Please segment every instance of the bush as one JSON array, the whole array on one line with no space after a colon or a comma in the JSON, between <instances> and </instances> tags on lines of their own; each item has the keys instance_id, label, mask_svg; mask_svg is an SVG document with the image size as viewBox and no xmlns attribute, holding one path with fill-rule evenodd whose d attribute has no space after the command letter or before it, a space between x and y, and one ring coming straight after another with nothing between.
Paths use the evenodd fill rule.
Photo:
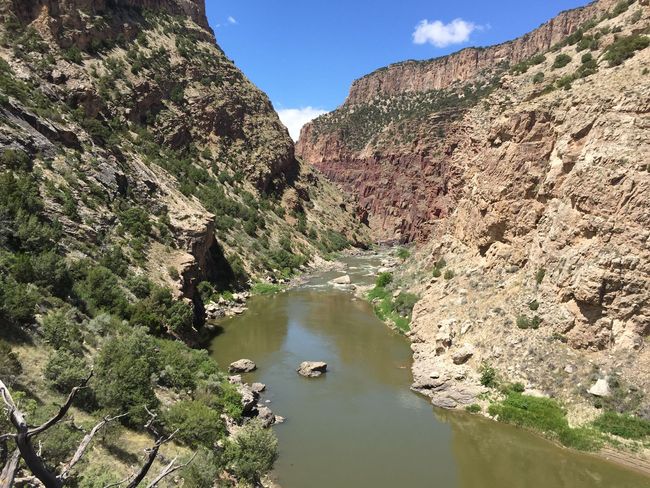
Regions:
<instances>
[{"instance_id":1,"label":"bush","mask_svg":"<svg viewBox=\"0 0 650 488\"><path fill-rule=\"evenodd\" d=\"M537 84L542 83L545 77L544 73L543 72L539 72L534 75L533 80L532 78L533 83Z\"/></svg>"},{"instance_id":2,"label":"bush","mask_svg":"<svg viewBox=\"0 0 650 488\"><path fill-rule=\"evenodd\" d=\"M446 280L450 280L454 278L455 276L455 272L452 270L449 269L445 271L444 275L444 279Z\"/></svg>"},{"instance_id":3,"label":"bush","mask_svg":"<svg viewBox=\"0 0 650 488\"><path fill-rule=\"evenodd\" d=\"M173 266L169 266L168 265L167 270L169 276L172 280L177 281L181 278L179 272L177 268Z\"/></svg>"},{"instance_id":4,"label":"bush","mask_svg":"<svg viewBox=\"0 0 650 488\"><path fill-rule=\"evenodd\" d=\"M650 436L650 422L634 416L612 412L605 412L592 423L600 431L628 439L639 440Z\"/></svg>"},{"instance_id":5,"label":"bush","mask_svg":"<svg viewBox=\"0 0 650 488\"><path fill-rule=\"evenodd\" d=\"M610 66L616 66L621 64L626 60L634 56L636 51L647 48L650 44L650 37L639 35L630 35L632 36L623 37L616 40L606 49L604 59L608 61Z\"/></svg>"},{"instance_id":6,"label":"bush","mask_svg":"<svg viewBox=\"0 0 650 488\"><path fill-rule=\"evenodd\" d=\"M95 386L97 397L99 404L113 414L127 413L126 423L133 427L142 427L148 418L145 407L152 409L157 407L159 402L154 393L152 382L152 376L158 372L158 361L155 341L143 329L138 328L125 335L114 337L107 341L99 353L95 362L96 381Z\"/></svg>"},{"instance_id":7,"label":"bush","mask_svg":"<svg viewBox=\"0 0 650 488\"><path fill-rule=\"evenodd\" d=\"M497 384L497 374L495 368L487 364L483 364L480 369L481 375L480 380L480 384L488 388L494 388Z\"/></svg>"},{"instance_id":8,"label":"bush","mask_svg":"<svg viewBox=\"0 0 650 488\"><path fill-rule=\"evenodd\" d=\"M529 303L529 309L532 311L537 311L539 307L539 302L536 300L534 300Z\"/></svg>"},{"instance_id":9,"label":"bush","mask_svg":"<svg viewBox=\"0 0 650 488\"><path fill-rule=\"evenodd\" d=\"M541 318L535 315L532 319L524 315L517 316L516 323L517 327L521 329L538 329L541 323Z\"/></svg>"},{"instance_id":10,"label":"bush","mask_svg":"<svg viewBox=\"0 0 650 488\"><path fill-rule=\"evenodd\" d=\"M404 248L400 248L396 253L397 257L403 260L406 260L409 256L410 258L410 253L408 249Z\"/></svg>"},{"instance_id":11,"label":"bush","mask_svg":"<svg viewBox=\"0 0 650 488\"><path fill-rule=\"evenodd\" d=\"M147 211L140 207L132 207L127 210L119 213L119 218L122 225L129 233L135 237L145 237L150 235L152 229L152 225Z\"/></svg>"},{"instance_id":12,"label":"bush","mask_svg":"<svg viewBox=\"0 0 650 488\"><path fill-rule=\"evenodd\" d=\"M75 289L86 305L90 313L94 315L101 311L105 311L115 315L126 317L128 310L128 304L124 292L120 286L117 278L110 269L101 266L97 266L89 270L84 280L76 285Z\"/></svg>"},{"instance_id":13,"label":"bush","mask_svg":"<svg viewBox=\"0 0 650 488\"><path fill-rule=\"evenodd\" d=\"M394 302L393 309L395 311L401 315L410 315L412 312L415 305L420 298L415 294L402 292L397 297Z\"/></svg>"},{"instance_id":14,"label":"bush","mask_svg":"<svg viewBox=\"0 0 650 488\"><path fill-rule=\"evenodd\" d=\"M47 464L52 468L58 467L58 465L69 460L77 448L83 438L83 434L78 429L74 429L69 423L58 423L39 436L41 443L41 453Z\"/></svg>"},{"instance_id":15,"label":"bush","mask_svg":"<svg viewBox=\"0 0 650 488\"><path fill-rule=\"evenodd\" d=\"M251 289L251 293L255 295L272 295L281 292L283 289L283 287L279 285L268 283L264 283L260 282L254 284Z\"/></svg>"},{"instance_id":16,"label":"bush","mask_svg":"<svg viewBox=\"0 0 650 488\"><path fill-rule=\"evenodd\" d=\"M570 428L566 417L566 413L554 399L531 397L512 391L502 402L491 404L488 410L491 416L498 416L500 421L535 430L551 436L557 439L565 446L583 450L592 450L595 446L595 438L587 429L574 429Z\"/></svg>"},{"instance_id":17,"label":"bush","mask_svg":"<svg viewBox=\"0 0 650 488\"><path fill-rule=\"evenodd\" d=\"M223 460L217 452L204 448L200 448L196 451L196 455L192 463L182 470L183 483L183 487L190 488L213 488L215 484L215 480L219 479L223 466Z\"/></svg>"},{"instance_id":18,"label":"bush","mask_svg":"<svg viewBox=\"0 0 650 488\"><path fill-rule=\"evenodd\" d=\"M383 288L390 284L393 280L393 276L392 273L386 272L379 274L376 280L375 286Z\"/></svg>"},{"instance_id":19,"label":"bush","mask_svg":"<svg viewBox=\"0 0 650 488\"><path fill-rule=\"evenodd\" d=\"M159 350L158 361L160 370L159 377L159 383L163 386L169 387L179 390L190 390L196 388L198 381L217 373L218 369L216 363L209 356L206 350L193 350L181 342L162 339L158 339L157 344Z\"/></svg>"},{"instance_id":20,"label":"bush","mask_svg":"<svg viewBox=\"0 0 650 488\"><path fill-rule=\"evenodd\" d=\"M544 279L546 274L546 270L542 268L543 269L539 269L536 273L535 278L537 285L540 285L542 283Z\"/></svg>"},{"instance_id":21,"label":"bush","mask_svg":"<svg viewBox=\"0 0 650 488\"><path fill-rule=\"evenodd\" d=\"M153 285L149 279L144 275L137 276L131 276L127 279L126 284L127 288L139 299L143 299L149 296L153 288Z\"/></svg>"},{"instance_id":22,"label":"bush","mask_svg":"<svg viewBox=\"0 0 650 488\"><path fill-rule=\"evenodd\" d=\"M51 354L44 370L44 376L51 384L56 391L67 394L75 387L80 385L84 379L88 377L89 371L88 365L83 357L76 356L68 351L62 350Z\"/></svg>"},{"instance_id":23,"label":"bush","mask_svg":"<svg viewBox=\"0 0 650 488\"><path fill-rule=\"evenodd\" d=\"M244 426L234 439L229 439L226 445L225 452L226 466L237 478L245 480L251 483L258 483L262 477L271 470L278 456L277 438L271 430L265 430L258 422L250 422Z\"/></svg>"},{"instance_id":24,"label":"bush","mask_svg":"<svg viewBox=\"0 0 650 488\"><path fill-rule=\"evenodd\" d=\"M466 411L470 413L475 414L480 413L482 410L481 406L478 404L474 403L465 407Z\"/></svg>"},{"instance_id":25,"label":"bush","mask_svg":"<svg viewBox=\"0 0 650 488\"><path fill-rule=\"evenodd\" d=\"M82 347L83 341L78 324L74 323L69 313L62 309L49 312L43 319L43 334L46 341L55 349L60 349L68 351L78 355L82 353Z\"/></svg>"},{"instance_id":26,"label":"bush","mask_svg":"<svg viewBox=\"0 0 650 488\"><path fill-rule=\"evenodd\" d=\"M39 299L39 295L33 286L25 284L19 283L11 279L4 279L0 275L0 313L9 323L28 324L33 322L35 313L35 309Z\"/></svg>"},{"instance_id":27,"label":"bush","mask_svg":"<svg viewBox=\"0 0 650 488\"><path fill-rule=\"evenodd\" d=\"M219 412L212 409L201 402L193 400L182 400L172 405L163 415L163 422L167 430L170 432L178 431L176 437L189 446L195 448L200 445L210 448L214 446L218 440L224 436L225 432L225 427Z\"/></svg>"},{"instance_id":28,"label":"bush","mask_svg":"<svg viewBox=\"0 0 650 488\"><path fill-rule=\"evenodd\" d=\"M435 278L439 278L442 274L442 272L440 269L436 268L434 268L432 272L432 276Z\"/></svg>"},{"instance_id":29,"label":"bush","mask_svg":"<svg viewBox=\"0 0 650 488\"><path fill-rule=\"evenodd\" d=\"M63 58L68 61L75 64L81 64L83 59L81 50L76 46L72 46L64 51L63 52Z\"/></svg>"},{"instance_id":30,"label":"bush","mask_svg":"<svg viewBox=\"0 0 650 488\"><path fill-rule=\"evenodd\" d=\"M553 69L558 69L562 68L566 66L570 63L572 59L569 55L563 53L558 55L557 55L552 66Z\"/></svg>"}]
</instances>

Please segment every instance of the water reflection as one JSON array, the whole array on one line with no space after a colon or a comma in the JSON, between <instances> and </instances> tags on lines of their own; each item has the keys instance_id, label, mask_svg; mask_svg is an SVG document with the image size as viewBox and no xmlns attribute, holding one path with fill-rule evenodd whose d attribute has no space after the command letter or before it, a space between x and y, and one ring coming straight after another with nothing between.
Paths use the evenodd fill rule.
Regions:
<instances>
[{"instance_id":1,"label":"water reflection","mask_svg":"<svg viewBox=\"0 0 650 488\"><path fill-rule=\"evenodd\" d=\"M463 414L433 410L428 401L410 391L410 348L405 338L388 330L373 314L368 303L353 300L350 294L328 288L315 288L344 273L334 271L312 279L304 288L275 296L250 300L247 314L221 322L222 332L212 343L212 353L223 366L244 356L252 359L260 366L257 372L246 376L246 381L262 381L270 387L265 397L277 413L287 417L287 422L277 428L281 451L276 472L283 488L366 488L425 487L456 488L650 488L648 479L595 458L567 451L521 430ZM316 381L297 376L295 369L302 360L325 360L331 372ZM349 262L357 268L350 273L354 281L365 274L367 263L377 266L379 258L361 261L353 257Z\"/></svg>"}]
</instances>

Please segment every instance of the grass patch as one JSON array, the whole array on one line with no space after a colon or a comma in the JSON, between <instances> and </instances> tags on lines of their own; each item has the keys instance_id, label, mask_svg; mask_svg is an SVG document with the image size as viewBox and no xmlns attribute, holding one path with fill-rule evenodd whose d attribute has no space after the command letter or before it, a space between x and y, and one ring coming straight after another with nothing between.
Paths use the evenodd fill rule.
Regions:
<instances>
[{"instance_id":1,"label":"grass patch","mask_svg":"<svg viewBox=\"0 0 650 488\"><path fill-rule=\"evenodd\" d=\"M253 285L250 292L254 295L271 295L276 294L280 292L284 289L281 285L277 285L275 284L258 282Z\"/></svg>"},{"instance_id":2,"label":"grass patch","mask_svg":"<svg viewBox=\"0 0 650 488\"><path fill-rule=\"evenodd\" d=\"M634 416L626 414L621 414L614 412L605 412L592 423L600 432L616 435L627 439L638 440L644 439L650 436L650 422Z\"/></svg>"},{"instance_id":3,"label":"grass patch","mask_svg":"<svg viewBox=\"0 0 650 488\"><path fill-rule=\"evenodd\" d=\"M527 396L517 392L510 392L503 401L491 404L488 410L491 416L498 416L500 421L537 431L559 442L564 446L586 451L594 450L598 445L598 436L592 429L584 428L571 428L568 423L565 411L558 402L552 399Z\"/></svg>"},{"instance_id":4,"label":"grass patch","mask_svg":"<svg viewBox=\"0 0 650 488\"><path fill-rule=\"evenodd\" d=\"M373 289L368 292L367 297L373 304L374 312L382 321L391 322L400 330L404 332L409 331L413 307L420 297L410 293L401 292L397 297L393 298L391 292L381 285L387 280L382 278L381 274L377 280L377 284Z\"/></svg>"},{"instance_id":5,"label":"grass patch","mask_svg":"<svg viewBox=\"0 0 650 488\"><path fill-rule=\"evenodd\" d=\"M465 407L466 411L470 413L475 414L480 413L482 410L481 406L478 404L474 403Z\"/></svg>"},{"instance_id":6,"label":"grass patch","mask_svg":"<svg viewBox=\"0 0 650 488\"><path fill-rule=\"evenodd\" d=\"M411 255L409 250L405 248L399 248L396 253L397 257L403 260L405 260L411 256L409 255Z\"/></svg>"}]
</instances>

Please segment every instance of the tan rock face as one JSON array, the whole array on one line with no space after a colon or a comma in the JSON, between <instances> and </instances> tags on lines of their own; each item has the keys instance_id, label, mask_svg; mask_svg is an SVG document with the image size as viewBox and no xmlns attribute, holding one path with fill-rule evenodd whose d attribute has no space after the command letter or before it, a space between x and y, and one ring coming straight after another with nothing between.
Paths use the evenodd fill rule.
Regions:
<instances>
[{"instance_id":1,"label":"tan rock face","mask_svg":"<svg viewBox=\"0 0 650 488\"><path fill-rule=\"evenodd\" d=\"M419 240L423 245L403 275L422 298L415 307L412 325L414 388L430 396L437 405L457 407L477 400L482 364L492 364L504 381L521 382L526 388L563 399L578 412L593 409L594 397L587 392L597 378L616 378L623 405L634 405L630 398L650 392L650 363L645 343L650 330L650 206L649 137L650 76L644 70L650 63L649 47L614 68L602 58L614 36L601 33L620 28L619 38L641 32L650 25L648 5L634 2L624 14L600 22L587 34L599 36L599 48L591 53L598 66L596 74L574 80L569 89L543 90L565 76L576 72L586 51L571 45L546 53L546 59L523 74L502 74L494 90L473 106L462 107L457 116L440 122L434 115L414 117L409 131L393 132L389 123L368 139L338 130L330 118L305 127L298 151L329 177L357 193L377 237ZM450 59L388 68L357 83L345 108L374 115L357 126L371 125L387 100L367 102L379 92L391 94L401 86L411 92L444 86L444 63L450 63L449 80L473 75L459 64L471 54L466 51ZM554 32L571 32L596 9L611 7L611 3L600 2L580 11L564 14L528 36L489 52L518 48L526 53L518 61L559 40ZM431 279L429 272L442 257L456 276L452 279ZM561 53L570 55L573 61L563 69L552 69L554 58ZM633 408L648 415L647 396ZM537 72L545 74L543 83L532 82ZM437 66L435 77L426 71L426 66Z\"/></svg>"}]
</instances>

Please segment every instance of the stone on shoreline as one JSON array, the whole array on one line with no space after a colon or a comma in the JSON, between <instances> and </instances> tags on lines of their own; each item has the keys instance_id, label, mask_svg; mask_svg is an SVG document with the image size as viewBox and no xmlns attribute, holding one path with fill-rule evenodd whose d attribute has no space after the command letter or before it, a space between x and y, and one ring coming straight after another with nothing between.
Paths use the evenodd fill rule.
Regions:
<instances>
[{"instance_id":1,"label":"stone on shoreline","mask_svg":"<svg viewBox=\"0 0 650 488\"><path fill-rule=\"evenodd\" d=\"M347 285L351 284L351 279L349 275L345 275L340 277L339 277L332 280L331 279L329 283L335 285Z\"/></svg>"},{"instance_id":2,"label":"stone on shoreline","mask_svg":"<svg viewBox=\"0 0 650 488\"><path fill-rule=\"evenodd\" d=\"M230 364L229 369L229 373L247 373L256 370L256 364L252 360L248 359L241 359Z\"/></svg>"},{"instance_id":3,"label":"stone on shoreline","mask_svg":"<svg viewBox=\"0 0 650 488\"><path fill-rule=\"evenodd\" d=\"M304 361L297 370L298 373L303 376L313 378L321 376L321 374L325 373L327 369L327 363L323 362L316 362Z\"/></svg>"}]
</instances>

